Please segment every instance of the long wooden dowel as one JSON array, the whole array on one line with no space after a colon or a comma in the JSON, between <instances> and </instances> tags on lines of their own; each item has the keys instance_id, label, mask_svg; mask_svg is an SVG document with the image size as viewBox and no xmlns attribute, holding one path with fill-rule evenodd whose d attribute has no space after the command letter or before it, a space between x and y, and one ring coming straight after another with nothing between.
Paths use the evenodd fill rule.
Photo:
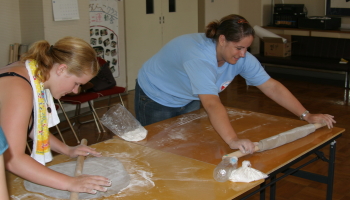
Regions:
<instances>
[{"instance_id":1,"label":"long wooden dowel","mask_svg":"<svg viewBox=\"0 0 350 200\"><path fill-rule=\"evenodd\" d=\"M238 150L240 151L236 151L229 154L224 155L223 158L228 157L234 157L234 156L238 158L242 157L248 154L249 153L242 153L242 151ZM258 145L255 145L255 147L254 152L259 151L259 149Z\"/></svg>"},{"instance_id":2,"label":"long wooden dowel","mask_svg":"<svg viewBox=\"0 0 350 200\"><path fill-rule=\"evenodd\" d=\"M226 157L231 157L235 156L235 157L239 158L248 154L249 153L243 153L239 150L240 151L236 151L229 154L224 155L223 158L224 159ZM311 124L315 127L315 131L316 130L326 125L327 124ZM263 151L265 150L264 148L260 149L258 144L256 144L254 151L255 152L259 151ZM285 143L288 143L292 141L290 141L285 141ZM304 126L306 126L305 124ZM262 139L261 141L263 141Z\"/></svg>"},{"instance_id":3,"label":"long wooden dowel","mask_svg":"<svg viewBox=\"0 0 350 200\"><path fill-rule=\"evenodd\" d=\"M85 156L78 156L76 165L75 172L74 176L77 177L75 176L80 176L82 173L84 162ZM79 198L79 193L77 192L71 192L70 196L70 200L78 200ZM82 145L87 145L87 141L86 139L82 139L81 142Z\"/></svg>"}]
</instances>

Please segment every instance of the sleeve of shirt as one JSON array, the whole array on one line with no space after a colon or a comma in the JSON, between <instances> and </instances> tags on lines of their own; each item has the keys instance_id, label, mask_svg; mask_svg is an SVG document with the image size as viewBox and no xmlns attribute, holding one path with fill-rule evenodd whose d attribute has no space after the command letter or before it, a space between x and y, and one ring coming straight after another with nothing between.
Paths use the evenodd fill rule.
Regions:
<instances>
[{"instance_id":1,"label":"sleeve of shirt","mask_svg":"<svg viewBox=\"0 0 350 200\"><path fill-rule=\"evenodd\" d=\"M261 65L259 61L252 55L250 53L246 53L246 57L243 59L241 60L244 60L242 66L243 68L240 74L243 78L245 78L247 85L256 86L260 85L266 82L270 77Z\"/></svg>"},{"instance_id":2,"label":"sleeve of shirt","mask_svg":"<svg viewBox=\"0 0 350 200\"><path fill-rule=\"evenodd\" d=\"M196 59L198 60L192 60L188 61L184 64L184 68L189 78L191 85L192 91L194 95L203 94L209 94L218 95L218 90L215 83L216 81L216 75L217 73L214 65L208 61L204 60Z\"/></svg>"}]
</instances>

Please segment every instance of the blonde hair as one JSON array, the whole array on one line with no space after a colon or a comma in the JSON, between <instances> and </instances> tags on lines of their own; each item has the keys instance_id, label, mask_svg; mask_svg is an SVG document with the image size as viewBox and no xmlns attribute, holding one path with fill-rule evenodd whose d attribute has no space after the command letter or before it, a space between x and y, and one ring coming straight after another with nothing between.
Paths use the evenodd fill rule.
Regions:
<instances>
[{"instance_id":1,"label":"blonde hair","mask_svg":"<svg viewBox=\"0 0 350 200\"><path fill-rule=\"evenodd\" d=\"M80 77L84 74L90 74L96 76L100 68L97 60L97 56L95 51L88 43L83 40L79 38L73 37L65 37L57 41L54 45L50 45L46 40L42 40L34 43L31 47L28 52L21 57L21 61L32 59L36 60L38 67L35 73L36 76L43 82L49 79L50 75L50 71L55 63L66 64L67 66L68 73L73 74Z\"/></svg>"}]
</instances>

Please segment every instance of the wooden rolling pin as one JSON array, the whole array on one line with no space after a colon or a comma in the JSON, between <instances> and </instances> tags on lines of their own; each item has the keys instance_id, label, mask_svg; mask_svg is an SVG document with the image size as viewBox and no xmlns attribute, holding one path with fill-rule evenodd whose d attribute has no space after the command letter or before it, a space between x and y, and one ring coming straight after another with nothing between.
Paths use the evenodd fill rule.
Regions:
<instances>
[{"instance_id":1,"label":"wooden rolling pin","mask_svg":"<svg viewBox=\"0 0 350 200\"><path fill-rule=\"evenodd\" d=\"M281 133L259 141L255 146L254 152L259 151L263 151L275 148L298 139L304 137L313 132L317 129L321 127L325 126L325 124L306 124L308 125L301 126ZM219 164L214 170L214 179L221 182L220 180L226 181L229 178L230 174L225 168L220 168L221 164L220 162ZM225 158L234 157L234 156L238 158L243 157L241 156L247 155L247 153L243 153L240 151L236 151L234 152L223 156L222 161L223 163ZM219 178L215 177L219 176ZM224 171L225 173L221 172ZM221 173L216 173L219 172Z\"/></svg>"},{"instance_id":2,"label":"wooden rolling pin","mask_svg":"<svg viewBox=\"0 0 350 200\"><path fill-rule=\"evenodd\" d=\"M75 172L74 176L77 177L75 176L80 176L82 173L84 162L85 156L78 156L76 165ZM79 193L77 192L71 192L70 196L70 200L78 200L79 198ZM86 139L82 139L81 142L82 145L87 145L87 141Z\"/></svg>"},{"instance_id":3,"label":"wooden rolling pin","mask_svg":"<svg viewBox=\"0 0 350 200\"><path fill-rule=\"evenodd\" d=\"M301 126L281 133L261 140L256 144L254 152L267 150L272 149L291 142L306 136L311 133L315 131L317 129L322 127L326 125L327 124L306 124L308 125ZM223 156L223 158L228 157L232 157L234 156L238 158L248 154L247 153L243 153L240 151L236 151L234 152Z\"/></svg>"}]
</instances>

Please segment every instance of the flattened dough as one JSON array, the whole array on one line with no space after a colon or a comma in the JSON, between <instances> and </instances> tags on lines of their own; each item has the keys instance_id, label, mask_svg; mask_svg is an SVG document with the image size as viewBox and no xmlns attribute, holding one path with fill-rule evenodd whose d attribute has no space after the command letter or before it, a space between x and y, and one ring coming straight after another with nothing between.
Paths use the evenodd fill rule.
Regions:
<instances>
[{"instance_id":1,"label":"flattened dough","mask_svg":"<svg viewBox=\"0 0 350 200\"><path fill-rule=\"evenodd\" d=\"M106 197L117 193L121 190L128 186L130 182L130 177L128 173L125 169L123 165L118 159L111 157L89 157L84 161L83 174L96 175L103 176L109 178L112 182L112 186L109 187L107 192L98 192L94 195L86 193L79 193L79 199L88 199L102 197ZM66 191L59 190L44 186L33 183L28 181L24 181L24 185L27 190L33 192L41 193L48 196L56 198L66 199L70 199L70 192ZM56 171L70 176L74 176L75 169L76 165L76 161L72 161L70 162L62 163L48 167Z\"/></svg>"},{"instance_id":2,"label":"flattened dough","mask_svg":"<svg viewBox=\"0 0 350 200\"><path fill-rule=\"evenodd\" d=\"M308 125L301 126L281 133L259 141L259 151L263 151L275 148L294 141L301 138L306 136L316 130L315 126L312 124L306 124Z\"/></svg>"}]
</instances>

